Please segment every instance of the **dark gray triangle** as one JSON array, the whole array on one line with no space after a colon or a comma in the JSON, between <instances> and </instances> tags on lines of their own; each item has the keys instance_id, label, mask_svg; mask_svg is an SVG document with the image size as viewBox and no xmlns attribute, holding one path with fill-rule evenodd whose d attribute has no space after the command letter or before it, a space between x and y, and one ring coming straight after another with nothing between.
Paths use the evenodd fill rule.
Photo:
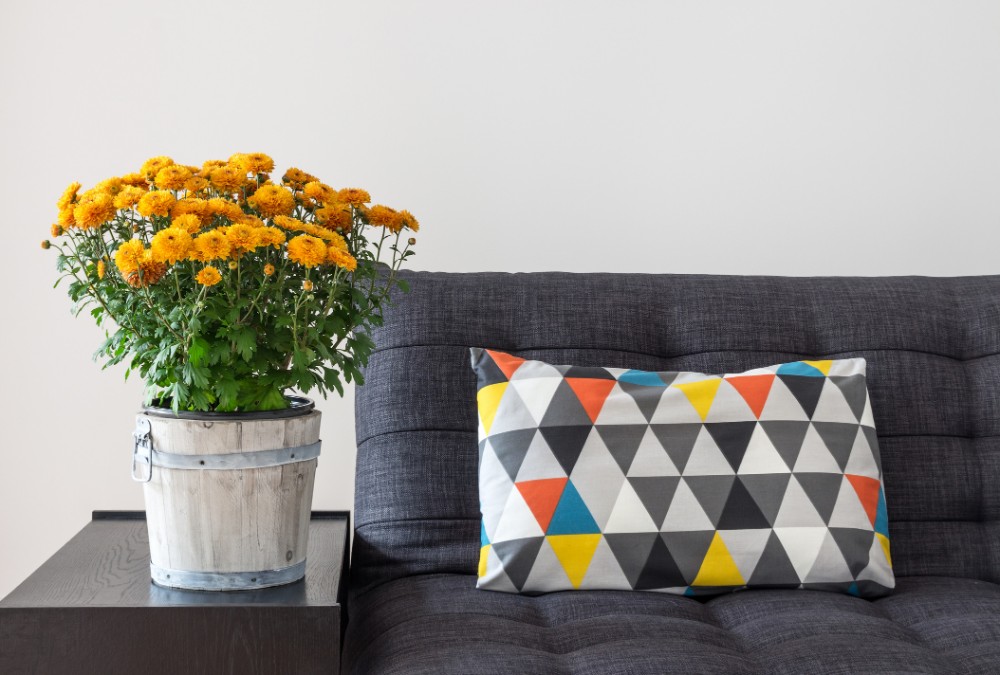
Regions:
<instances>
[{"instance_id":1,"label":"dark gray triangle","mask_svg":"<svg viewBox=\"0 0 1000 675\"><path fill-rule=\"evenodd\" d=\"M681 374L678 372L659 372L657 374L662 381L663 381L665 386L669 387L677 378Z\"/></svg>"},{"instance_id":2,"label":"dark gray triangle","mask_svg":"<svg viewBox=\"0 0 1000 675\"><path fill-rule=\"evenodd\" d=\"M828 449L843 472L849 459L859 428L857 424L833 422L812 422L814 426Z\"/></svg>"},{"instance_id":3,"label":"dark gray triangle","mask_svg":"<svg viewBox=\"0 0 1000 675\"><path fill-rule=\"evenodd\" d=\"M643 533L611 533L604 536L630 585L634 588L645 566L654 542L659 538L657 533L653 532Z\"/></svg>"},{"instance_id":4,"label":"dark gray triangle","mask_svg":"<svg viewBox=\"0 0 1000 675\"><path fill-rule=\"evenodd\" d=\"M736 476L685 476L684 479L714 526L718 527L718 523L730 493L733 484Z\"/></svg>"},{"instance_id":5,"label":"dark gray triangle","mask_svg":"<svg viewBox=\"0 0 1000 675\"><path fill-rule=\"evenodd\" d=\"M538 428L553 454L567 475L571 474L586 442L589 435L593 429L593 425L563 426L540 427Z\"/></svg>"},{"instance_id":6,"label":"dark gray triangle","mask_svg":"<svg viewBox=\"0 0 1000 675\"><path fill-rule=\"evenodd\" d=\"M776 376L784 383L802 407L807 416L811 419L817 406L826 378L822 377L791 375L780 375Z\"/></svg>"},{"instance_id":7,"label":"dark gray triangle","mask_svg":"<svg viewBox=\"0 0 1000 675\"><path fill-rule=\"evenodd\" d=\"M662 524L669 508L680 480L680 476L654 476L652 477L629 477L628 479L649 514L658 527Z\"/></svg>"},{"instance_id":8,"label":"dark gray triangle","mask_svg":"<svg viewBox=\"0 0 1000 675\"><path fill-rule=\"evenodd\" d=\"M616 380L616 378L604 368L598 367L570 366L564 373L564 377L569 378L597 379Z\"/></svg>"},{"instance_id":9,"label":"dark gray triangle","mask_svg":"<svg viewBox=\"0 0 1000 675\"><path fill-rule=\"evenodd\" d=\"M855 578L868 566L871 547L875 535L874 531L849 528L837 528L831 527L829 529L842 554L852 574Z\"/></svg>"},{"instance_id":10,"label":"dark gray triangle","mask_svg":"<svg viewBox=\"0 0 1000 675\"><path fill-rule=\"evenodd\" d=\"M518 590L522 590L535 561L545 537L531 537L494 543L492 546L503 564L504 571Z\"/></svg>"},{"instance_id":11,"label":"dark gray triangle","mask_svg":"<svg viewBox=\"0 0 1000 675\"><path fill-rule=\"evenodd\" d=\"M809 427L809 422L786 420L762 421L759 423L766 433L779 454L788 466L792 471L801 449L802 442Z\"/></svg>"},{"instance_id":12,"label":"dark gray triangle","mask_svg":"<svg viewBox=\"0 0 1000 675\"><path fill-rule=\"evenodd\" d=\"M672 556L685 578L685 583L689 585L693 583L699 572L715 534L714 530L706 531L692 531L664 532L660 534Z\"/></svg>"},{"instance_id":13,"label":"dark gray triangle","mask_svg":"<svg viewBox=\"0 0 1000 675\"><path fill-rule=\"evenodd\" d=\"M485 446L487 441L486 437L479 442L478 447L478 453L479 463L481 467Z\"/></svg>"},{"instance_id":14,"label":"dark gray triangle","mask_svg":"<svg viewBox=\"0 0 1000 675\"><path fill-rule=\"evenodd\" d=\"M787 554L778 537L772 532L765 547L764 551L748 581L747 586L798 587L801 582Z\"/></svg>"},{"instance_id":15,"label":"dark gray triangle","mask_svg":"<svg viewBox=\"0 0 1000 675\"><path fill-rule=\"evenodd\" d=\"M881 471L880 452L878 438L875 429L867 426L862 426L861 429L865 436L871 450L874 458Z\"/></svg>"},{"instance_id":16,"label":"dark gray triangle","mask_svg":"<svg viewBox=\"0 0 1000 675\"><path fill-rule=\"evenodd\" d=\"M844 478L842 474L820 473L796 473L796 478L826 524L829 524L830 518L835 507Z\"/></svg>"},{"instance_id":17,"label":"dark gray triangle","mask_svg":"<svg viewBox=\"0 0 1000 675\"><path fill-rule=\"evenodd\" d=\"M791 474L747 474L739 476L738 479L752 497L771 527L775 521L783 500Z\"/></svg>"},{"instance_id":18,"label":"dark gray triangle","mask_svg":"<svg viewBox=\"0 0 1000 675\"><path fill-rule=\"evenodd\" d=\"M656 589L685 586L687 585L684 575L671 555L662 538L658 537L654 542L645 566L639 576L634 588L638 590L645 589Z\"/></svg>"},{"instance_id":19,"label":"dark gray triangle","mask_svg":"<svg viewBox=\"0 0 1000 675\"><path fill-rule=\"evenodd\" d=\"M648 422L651 419L657 408L661 398L666 390L666 386L662 388L619 381L619 387L632 397L643 415Z\"/></svg>"},{"instance_id":20,"label":"dark gray triangle","mask_svg":"<svg viewBox=\"0 0 1000 675\"><path fill-rule=\"evenodd\" d=\"M648 425L599 425L595 427L610 453L618 464L623 473L627 473L637 452L639 446L648 428Z\"/></svg>"},{"instance_id":21,"label":"dark gray triangle","mask_svg":"<svg viewBox=\"0 0 1000 675\"><path fill-rule=\"evenodd\" d=\"M706 423L704 426L732 467L734 472L738 471L752 435L757 423L753 421L738 422Z\"/></svg>"},{"instance_id":22,"label":"dark gray triangle","mask_svg":"<svg viewBox=\"0 0 1000 675\"><path fill-rule=\"evenodd\" d=\"M733 485L721 516L717 525L718 529L732 530L741 529L763 529L772 527L774 519L768 520L740 480L736 480Z\"/></svg>"},{"instance_id":23,"label":"dark gray triangle","mask_svg":"<svg viewBox=\"0 0 1000 675\"><path fill-rule=\"evenodd\" d=\"M693 449L694 445L703 425L699 423L680 423L676 424L653 424L649 426L679 471L683 472Z\"/></svg>"},{"instance_id":24,"label":"dark gray triangle","mask_svg":"<svg viewBox=\"0 0 1000 675\"><path fill-rule=\"evenodd\" d=\"M564 380L557 386L539 426L544 427L576 425L592 425L590 418L580 402L578 397L567 382Z\"/></svg>"},{"instance_id":25,"label":"dark gray triangle","mask_svg":"<svg viewBox=\"0 0 1000 675\"><path fill-rule=\"evenodd\" d=\"M513 482L514 481L537 431L536 429L523 429L492 435L489 439L494 452L508 474Z\"/></svg>"},{"instance_id":26,"label":"dark gray triangle","mask_svg":"<svg viewBox=\"0 0 1000 675\"><path fill-rule=\"evenodd\" d=\"M839 388L852 412L859 421L863 414L867 397L866 380L865 376L859 374L848 376L832 376L828 378Z\"/></svg>"},{"instance_id":27,"label":"dark gray triangle","mask_svg":"<svg viewBox=\"0 0 1000 675\"><path fill-rule=\"evenodd\" d=\"M481 350L478 360L474 365L477 376L477 390L493 384L504 382L508 382L507 376L503 373L489 354L485 350Z\"/></svg>"}]
</instances>

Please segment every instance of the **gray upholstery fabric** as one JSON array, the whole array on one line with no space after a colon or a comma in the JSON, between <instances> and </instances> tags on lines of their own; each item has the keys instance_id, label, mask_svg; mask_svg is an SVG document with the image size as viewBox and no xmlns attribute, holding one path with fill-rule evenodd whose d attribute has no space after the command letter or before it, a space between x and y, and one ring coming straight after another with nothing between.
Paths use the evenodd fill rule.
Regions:
<instances>
[{"instance_id":1,"label":"gray upholstery fabric","mask_svg":"<svg viewBox=\"0 0 1000 675\"><path fill-rule=\"evenodd\" d=\"M996 599L1000 560L1000 277L794 278L616 274L451 274L410 272L411 295L402 295L373 335L378 346L356 395L358 453L351 613L346 664L357 673L394 671L367 668L385 648L385 664L409 651L397 641L379 639L380 611L400 612L387 598L426 581L411 575L457 574L434 591L474 608L500 602L486 592L463 593L474 587L479 545L475 381L467 357L469 346L489 347L550 362L655 370L738 371L803 358L864 357L881 449L894 564L901 592L872 606L848 597L802 592L799 596L741 593L708 603L714 620L720 611L761 611L754 625L762 635L789 630L809 607L832 612L846 603L879 618L884 629L902 631L920 645L923 634L906 622L914 617L882 608L907 607L902 590L910 575L952 576L930 587L942 637L950 635L965 606L978 597ZM619 641L630 663L594 669L572 652L559 656L569 637L540 649L549 673L671 672L664 658L682 648L661 631L661 638ZM833 669L850 636L867 635L845 622L818 631L809 652L827 654L830 670L790 667L787 672L858 672ZM593 606L590 593L576 593L562 600L512 597L503 612L526 612L522 618L489 625L502 632L554 604ZM979 671L971 655L968 670L942 670L936 647L904 672L1000 672L1000 667ZM984 659L996 658L997 624L986 622L974 634L982 638ZM459 650L448 650L435 673L471 672ZM631 593L620 606L666 603L694 601ZM733 652L729 673L761 666L743 652ZM705 642L705 650L722 650L735 638L724 633ZM446 636L446 622L426 621L420 632L426 642L437 625ZM965 588L952 605L945 588ZM916 578L905 585L916 592L924 588ZM831 640L826 651L817 643L824 634ZM546 640L554 631L542 631L531 639ZM737 630L721 621L722 631Z\"/></svg>"}]
</instances>

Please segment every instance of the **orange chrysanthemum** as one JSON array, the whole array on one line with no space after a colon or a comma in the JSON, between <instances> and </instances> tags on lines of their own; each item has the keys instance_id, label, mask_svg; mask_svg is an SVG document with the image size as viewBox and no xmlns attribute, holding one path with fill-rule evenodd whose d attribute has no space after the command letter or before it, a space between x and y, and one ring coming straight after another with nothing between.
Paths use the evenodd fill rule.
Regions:
<instances>
[{"instance_id":1,"label":"orange chrysanthemum","mask_svg":"<svg viewBox=\"0 0 1000 675\"><path fill-rule=\"evenodd\" d=\"M123 184L127 186L138 187L145 189L148 187L148 183L145 177L142 173L130 173L122 176L121 179Z\"/></svg>"},{"instance_id":2,"label":"orange chrysanthemum","mask_svg":"<svg viewBox=\"0 0 1000 675\"><path fill-rule=\"evenodd\" d=\"M289 259L308 268L314 267L326 261L327 255L327 247L325 242L321 239L310 235L302 234L290 240L287 247Z\"/></svg>"},{"instance_id":3,"label":"orange chrysanthemum","mask_svg":"<svg viewBox=\"0 0 1000 675\"><path fill-rule=\"evenodd\" d=\"M234 253L245 253L253 250L261 244L260 236L258 232L258 228L243 224L235 224L226 228L226 236L231 246Z\"/></svg>"},{"instance_id":4,"label":"orange chrysanthemum","mask_svg":"<svg viewBox=\"0 0 1000 675\"><path fill-rule=\"evenodd\" d=\"M215 266L207 266L198 272L195 278L198 283L204 286L209 287L216 285L221 281L222 277L220 272Z\"/></svg>"},{"instance_id":5,"label":"orange chrysanthemum","mask_svg":"<svg viewBox=\"0 0 1000 675\"><path fill-rule=\"evenodd\" d=\"M139 172L144 176L147 181L152 182L154 178L162 169L175 163L171 158L164 156L158 156L149 159L144 162Z\"/></svg>"},{"instance_id":6,"label":"orange chrysanthemum","mask_svg":"<svg viewBox=\"0 0 1000 675\"><path fill-rule=\"evenodd\" d=\"M172 264L187 258L192 244L192 237L188 231L179 227L172 226L157 232L151 242L152 257L155 262L167 262Z\"/></svg>"},{"instance_id":7,"label":"orange chrysanthemum","mask_svg":"<svg viewBox=\"0 0 1000 675\"><path fill-rule=\"evenodd\" d=\"M207 201L207 210L211 215L220 216L224 216L230 220L235 221L242 217L244 213L238 205L225 199L219 198L213 198Z\"/></svg>"},{"instance_id":8,"label":"orange chrysanthemum","mask_svg":"<svg viewBox=\"0 0 1000 675\"><path fill-rule=\"evenodd\" d=\"M289 215L295 207L294 197L290 191L283 187L271 184L264 184L248 200L249 204L260 212L263 217L270 218L280 215Z\"/></svg>"},{"instance_id":9,"label":"orange chrysanthemum","mask_svg":"<svg viewBox=\"0 0 1000 675\"><path fill-rule=\"evenodd\" d=\"M117 210L114 204L114 198L109 194L101 192L95 193L90 192L73 207L73 218L76 225L84 229L96 228L112 219L115 215Z\"/></svg>"},{"instance_id":10,"label":"orange chrysanthemum","mask_svg":"<svg viewBox=\"0 0 1000 675\"><path fill-rule=\"evenodd\" d=\"M345 232L349 232L353 223L349 207L347 205L339 203L328 203L315 212L317 221L332 229L338 229Z\"/></svg>"},{"instance_id":11,"label":"orange chrysanthemum","mask_svg":"<svg viewBox=\"0 0 1000 675\"><path fill-rule=\"evenodd\" d=\"M155 184L159 189L175 190L179 190L183 189L185 182L193 175L187 167L175 164L164 168L158 171L154 179Z\"/></svg>"},{"instance_id":12,"label":"orange chrysanthemum","mask_svg":"<svg viewBox=\"0 0 1000 675\"><path fill-rule=\"evenodd\" d=\"M204 262L227 258L231 251L232 247L227 236L217 230L211 230L200 235L194 239L192 248L191 257L197 260Z\"/></svg>"},{"instance_id":13,"label":"orange chrysanthemum","mask_svg":"<svg viewBox=\"0 0 1000 675\"><path fill-rule=\"evenodd\" d=\"M264 266L263 271L264 275L269 277L275 274L275 268L273 264L268 263Z\"/></svg>"},{"instance_id":14,"label":"orange chrysanthemum","mask_svg":"<svg viewBox=\"0 0 1000 675\"><path fill-rule=\"evenodd\" d=\"M367 203L371 201L370 194L365 190L358 188L343 188L336 194L339 201L354 205L359 205Z\"/></svg>"},{"instance_id":15,"label":"orange chrysanthemum","mask_svg":"<svg viewBox=\"0 0 1000 675\"><path fill-rule=\"evenodd\" d=\"M229 163L242 169L245 173L260 174L271 173L274 169L274 162L272 158L263 153L242 153L234 155L229 159Z\"/></svg>"},{"instance_id":16,"label":"orange chrysanthemum","mask_svg":"<svg viewBox=\"0 0 1000 675\"><path fill-rule=\"evenodd\" d=\"M310 182L318 181L318 178L308 173L296 168L291 168L286 171L282 178L282 182L292 185L299 188Z\"/></svg>"},{"instance_id":17,"label":"orange chrysanthemum","mask_svg":"<svg viewBox=\"0 0 1000 675\"><path fill-rule=\"evenodd\" d=\"M122 244L115 254L115 264L123 276L138 269L143 260L146 250L141 240L133 239Z\"/></svg>"},{"instance_id":18,"label":"orange chrysanthemum","mask_svg":"<svg viewBox=\"0 0 1000 675\"><path fill-rule=\"evenodd\" d=\"M317 181L313 181L306 184L303 189L304 194L318 203L322 203L333 202L337 200L337 191L325 184Z\"/></svg>"},{"instance_id":19,"label":"orange chrysanthemum","mask_svg":"<svg viewBox=\"0 0 1000 675\"><path fill-rule=\"evenodd\" d=\"M226 165L212 170L210 174L211 183L220 190L227 192L232 192L243 186L245 179L245 173L238 168L230 165Z\"/></svg>"},{"instance_id":20,"label":"orange chrysanthemum","mask_svg":"<svg viewBox=\"0 0 1000 675\"><path fill-rule=\"evenodd\" d=\"M133 186L126 186L114 197L114 204L117 209L128 209L134 207L146 193L145 189Z\"/></svg>"},{"instance_id":21,"label":"orange chrysanthemum","mask_svg":"<svg viewBox=\"0 0 1000 675\"><path fill-rule=\"evenodd\" d=\"M200 217L192 213L188 213L175 217L170 226L182 229L191 234L197 234L201 228L201 222Z\"/></svg>"},{"instance_id":22,"label":"orange chrysanthemum","mask_svg":"<svg viewBox=\"0 0 1000 675\"><path fill-rule=\"evenodd\" d=\"M327 250L327 256L328 262L337 266L350 272L354 272L357 267L357 260L347 252L334 245L330 245Z\"/></svg>"},{"instance_id":23,"label":"orange chrysanthemum","mask_svg":"<svg viewBox=\"0 0 1000 675\"><path fill-rule=\"evenodd\" d=\"M191 193L199 193L205 190L209 185L209 181L201 176L193 176L184 182L184 189Z\"/></svg>"},{"instance_id":24,"label":"orange chrysanthemum","mask_svg":"<svg viewBox=\"0 0 1000 675\"><path fill-rule=\"evenodd\" d=\"M57 201L57 208L61 211L74 204L77 200L77 196L79 191L82 186L80 182L74 182L69 185Z\"/></svg>"},{"instance_id":25,"label":"orange chrysanthemum","mask_svg":"<svg viewBox=\"0 0 1000 675\"><path fill-rule=\"evenodd\" d=\"M272 246L276 249L280 249L281 245L285 242L287 238L284 232L274 227L261 227L256 229L260 238L260 242L262 246Z\"/></svg>"},{"instance_id":26,"label":"orange chrysanthemum","mask_svg":"<svg viewBox=\"0 0 1000 675\"><path fill-rule=\"evenodd\" d=\"M165 216L169 214L173 206L177 200L171 192L160 190L149 192L142 196L138 204L138 210L140 214L146 217L157 216Z\"/></svg>"}]
</instances>

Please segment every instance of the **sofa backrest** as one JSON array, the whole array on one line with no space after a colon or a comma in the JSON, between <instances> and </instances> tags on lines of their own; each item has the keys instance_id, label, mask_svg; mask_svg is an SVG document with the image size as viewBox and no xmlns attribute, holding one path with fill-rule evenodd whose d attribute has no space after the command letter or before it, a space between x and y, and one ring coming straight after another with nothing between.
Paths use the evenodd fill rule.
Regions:
<instances>
[{"instance_id":1,"label":"sofa backrest","mask_svg":"<svg viewBox=\"0 0 1000 675\"><path fill-rule=\"evenodd\" d=\"M434 572L475 573L480 545L477 482L477 440L476 381L469 364L469 346L481 346L557 363L653 370L691 370L711 373L732 372L804 358L866 357L869 385L881 451L896 575L952 575L1000 582L1000 277L959 277L805 278L627 274L497 273L459 274L408 272L412 293L399 295L373 336L377 345L356 395L357 460L355 530L352 584L355 592L400 576Z\"/></svg>"}]
</instances>

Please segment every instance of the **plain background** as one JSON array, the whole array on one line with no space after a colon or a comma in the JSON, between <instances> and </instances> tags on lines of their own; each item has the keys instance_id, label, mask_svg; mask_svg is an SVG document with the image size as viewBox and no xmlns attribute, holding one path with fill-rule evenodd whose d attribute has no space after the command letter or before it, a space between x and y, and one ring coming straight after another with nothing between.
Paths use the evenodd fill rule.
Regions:
<instances>
[{"instance_id":1,"label":"plain background","mask_svg":"<svg viewBox=\"0 0 1000 675\"><path fill-rule=\"evenodd\" d=\"M102 335L85 319L73 320L63 290L52 290L54 255L39 249L64 186L134 171L149 156L167 154L189 165L239 152L269 152L280 169L298 165L336 187L365 186L379 202L411 210L422 222L413 268L452 271L620 271L803 275L984 274L1000 272L1000 4L994 1L566 2L204 2L3 2L0 30L0 206L3 210L0 311L3 364L0 397L0 597L7 593L89 520L91 509L142 509L141 488L129 479L130 437L142 383L123 383L121 369L102 371L89 360ZM313 507L346 510L353 502L353 400L322 401L324 443Z\"/></svg>"}]
</instances>

